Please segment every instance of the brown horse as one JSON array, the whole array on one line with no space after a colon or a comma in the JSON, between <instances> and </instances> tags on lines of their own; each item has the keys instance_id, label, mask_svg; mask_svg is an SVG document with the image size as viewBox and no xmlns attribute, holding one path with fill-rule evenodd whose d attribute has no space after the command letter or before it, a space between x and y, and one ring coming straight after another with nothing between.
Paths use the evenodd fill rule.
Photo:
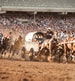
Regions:
<instances>
[{"instance_id":1,"label":"brown horse","mask_svg":"<svg viewBox=\"0 0 75 81\"><path fill-rule=\"evenodd\" d=\"M56 54L56 51L58 42L56 38L51 38L53 39L49 39L45 40L41 47L40 53L43 55L43 54L48 57L48 56L51 56L51 60L53 56L54 58ZM49 60L48 58L46 59Z\"/></svg>"},{"instance_id":2,"label":"brown horse","mask_svg":"<svg viewBox=\"0 0 75 81\"><path fill-rule=\"evenodd\" d=\"M72 57L75 53L75 44L74 39L70 37L65 44L65 51L67 62L70 62L72 59Z\"/></svg>"},{"instance_id":3,"label":"brown horse","mask_svg":"<svg viewBox=\"0 0 75 81\"><path fill-rule=\"evenodd\" d=\"M51 60L59 62L61 62L61 59L64 54L64 47L61 43L61 46L58 42L58 39L57 38L53 38L50 40L49 47L51 58Z\"/></svg>"},{"instance_id":4,"label":"brown horse","mask_svg":"<svg viewBox=\"0 0 75 81\"><path fill-rule=\"evenodd\" d=\"M17 40L15 40L14 44L11 46L10 51L12 54L13 57L16 52L16 54L20 54L23 47L24 41L22 37L20 35Z\"/></svg>"}]
</instances>

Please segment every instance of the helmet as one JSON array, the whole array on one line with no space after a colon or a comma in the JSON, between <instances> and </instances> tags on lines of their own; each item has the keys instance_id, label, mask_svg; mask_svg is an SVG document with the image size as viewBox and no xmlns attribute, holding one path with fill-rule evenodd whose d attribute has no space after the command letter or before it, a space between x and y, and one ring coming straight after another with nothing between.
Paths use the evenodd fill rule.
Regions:
<instances>
[{"instance_id":1,"label":"helmet","mask_svg":"<svg viewBox=\"0 0 75 81\"><path fill-rule=\"evenodd\" d=\"M47 30L51 30L50 26L48 29L47 27Z\"/></svg>"}]
</instances>

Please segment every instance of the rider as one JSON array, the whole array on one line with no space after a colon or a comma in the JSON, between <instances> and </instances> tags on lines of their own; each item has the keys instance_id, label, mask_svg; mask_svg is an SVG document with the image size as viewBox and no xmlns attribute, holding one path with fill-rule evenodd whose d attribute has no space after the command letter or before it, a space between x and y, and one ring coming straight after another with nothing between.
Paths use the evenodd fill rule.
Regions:
<instances>
[{"instance_id":1,"label":"rider","mask_svg":"<svg viewBox=\"0 0 75 81\"><path fill-rule=\"evenodd\" d=\"M54 34L54 32L50 29L52 28L48 28L46 33L46 37L47 39L51 39Z\"/></svg>"},{"instance_id":2,"label":"rider","mask_svg":"<svg viewBox=\"0 0 75 81\"><path fill-rule=\"evenodd\" d=\"M12 32L10 32L4 36L7 38L10 39L12 38Z\"/></svg>"},{"instance_id":3,"label":"rider","mask_svg":"<svg viewBox=\"0 0 75 81\"><path fill-rule=\"evenodd\" d=\"M13 35L11 31L9 33L4 36L8 39L9 39L9 43L12 44L13 44Z\"/></svg>"}]
</instances>

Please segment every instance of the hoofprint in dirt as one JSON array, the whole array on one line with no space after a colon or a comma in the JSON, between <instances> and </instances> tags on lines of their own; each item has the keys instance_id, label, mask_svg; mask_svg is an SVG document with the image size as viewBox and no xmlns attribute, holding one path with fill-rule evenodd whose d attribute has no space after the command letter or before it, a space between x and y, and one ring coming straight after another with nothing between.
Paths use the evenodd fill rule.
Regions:
<instances>
[{"instance_id":1,"label":"hoofprint in dirt","mask_svg":"<svg viewBox=\"0 0 75 81\"><path fill-rule=\"evenodd\" d=\"M74 69L75 65L75 64L67 64L59 63L45 62L38 62L24 61L9 60L4 59L0 59L0 81L75 81L75 67Z\"/></svg>"}]
</instances>

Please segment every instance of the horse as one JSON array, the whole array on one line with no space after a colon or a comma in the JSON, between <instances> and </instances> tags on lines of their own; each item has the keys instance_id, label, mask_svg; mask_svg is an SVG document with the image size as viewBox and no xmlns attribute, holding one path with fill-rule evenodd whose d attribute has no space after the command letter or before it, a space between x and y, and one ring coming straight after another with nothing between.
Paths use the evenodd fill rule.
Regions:
<instances>
[{"instance_id":1,"label":"horse","mask_svg":"<svg viewBox=\"0 0 75 81\"><path fill-rule=\"evenodd\" d=\"M50 50L46 47L42 47L44 48L40 49L36 56L37 56L38 60L41 61L48 61L49 51Z\"/></svg>"},{"instance_id":2,"label":"horse","mask_svg":"<svg viewBox=\"0 0 75 81\"><path fill-rule=\"evenodd\" d=\"M52 38L50 39L45 39L44 41L40 47L39 54L40 56L44 56L46 58L43 58L47 61L49 61L48 56L51 56L52 59L53 55L55 58L56 52L58 41L56 38Z\"/></svg>"},{"instance_id":3,"label":"horse","mask_svg":"<svg viewBox=\"0 0 75 81\"><path fill-rule=\"evenodd\" d=\"M50 41L50 45L49 43L50 46L49 47L51 56L53 56L57 53L56 52L58 41L56 38L52 38Z\"/></svg>"},{"instance_id":4,"label":"horse","mask_svg":"<svg viewBox=\"0 0 75 81\"><path fill-rule=\"evenodd\" d=\"M56 50L55 58L60 64L62 57L63 55L64 57L64 45L63 44L59 45L58 43Z\"/></svg>"},{"instance_id":5,"label":"horse","mask_svg":"<svg viewBox=\"0 0 75 81\"><path fill-rule=\"evenodd\" d=\"M52 60L56 61L61 62L61 57L63 56L64 52L64 46L59 44L59 42L57 38L52 38L49 43L49 47L51 59Z\"/></svg>"},{"instance_id":6,"label":"horse","mask_svg":"<svg viewBox=\"0 0 75 81\"><path fill-rule=\"evenodd\" d=\"M0 53L1 53L1 55L3 55L4 54L5 55L8 51L10 49L10 43L9 42L10 42L10 39L8 39L7 37L4 37L2 40L2 41L0 42L1 44L0 44ZM2 43L1 42L2 42ZM1 57L2 57L2 56Z\"/></svg>"},{"instance_id":7,"label":"horse","mask_svg":"<svg viewBox=\"0 0 75 81\"><path fill-rule=\"evenodd\" d=\"M23 38L21 37L23 36L19 36L18 39L15 40L13 45L11 46L10 51L10 53L13 55L10 57L14 56L15 52L17 55L21 54L24 42Z\"/></svg>"},{"instance_id":8,"label":"horse","mask_svg":"<svg viewBox=\"0 0 75 81\"><path fill-rule=\"evenodd\" d=\"M66 42L68 43L65 43L65 51L67 62L68 62L72 61L72 57L74 53L74 43L70 41L73 41L71 36L70 38L68 38Z\"/></svg>"}]
</instances>

